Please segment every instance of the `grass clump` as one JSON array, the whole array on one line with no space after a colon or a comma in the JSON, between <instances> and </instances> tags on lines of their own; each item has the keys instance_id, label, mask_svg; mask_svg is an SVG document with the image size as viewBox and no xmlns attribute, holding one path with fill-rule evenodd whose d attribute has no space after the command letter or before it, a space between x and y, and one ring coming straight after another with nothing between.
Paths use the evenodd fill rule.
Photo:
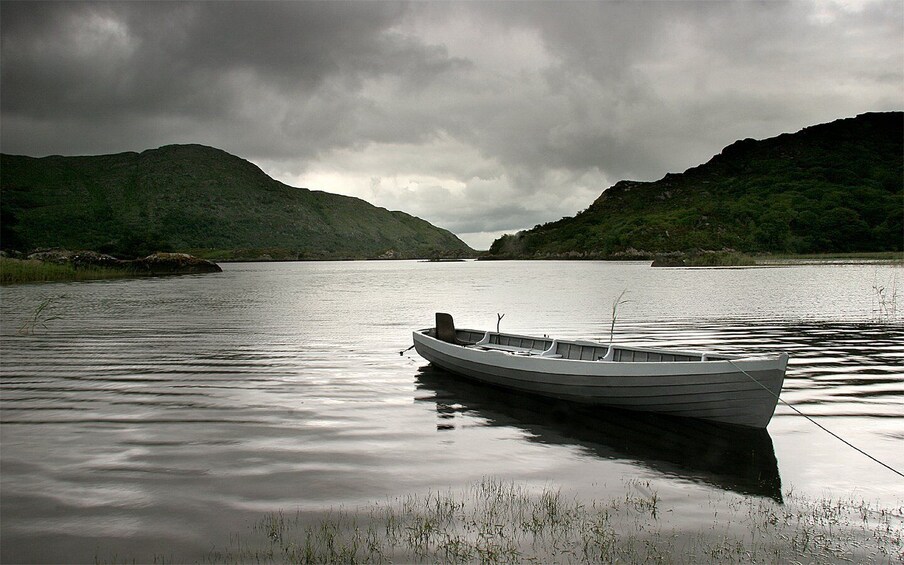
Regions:
<instances>
[{"instance_id":1,"label":"grass clump","mask_svg":"<svg viewBox=\"0 0 904 565\"><path fill-rule=\"evenodd\" d=\"M600 563L617 562L720 563L789 562L828 563L842 561L890 563L904 559L904 508L886 509L862 501L794 499L787 505L750 497L710 502L713 512L712 524L685 531L679 511L666 507L649 481L627 481L625 495L608 500L581 500L549 487L538 491L510 482L486 478L460 492L431 492L424 495L413 495L349 512L340 509L312 519L299 512L292 518L280 512L269 514L253 526L249 540L232 536L233 546L208 555L210 563L437 563Z\"/></svg>"},{"instance_id":2,"label":"grass clump","mask_svg":"<svg viewBox=\"0 0 904 565\"><path fill-rule=\"evenodd\" d=\"M94 267L81 267L77 268L70 264L59 264L36 260L26 260L4 257L0 257L0 284L5 285L38 282L54 282L77 281L118 278L134 276L132 272L125 270Z\"/></svg>"},{"instance_id":3,"label":"grass clump","mask_svg":"<svg viewBox=\"0 0 904 565\"><path fill-rule=\"evenodd\" d=\"M746 254L734 252L718 252L714 253L705 253L688 256L685 260L685 266L698 267L731 266L751 266L756 264L754 258Z\"/></svg>"},{"instance_id":4,"label":"grass clump","mask_svg":"<svg viewBox=\"0 0 904 565\"><path fill-rule=\"evenodd\" d=\"M819 253L803 254L773 253L763 256L762 261L766 263L775 262L786 262L790 263L799 262L826 262L830 261L853 262L863 261L866 262L882 262L896 264L900 264L904 263L904 254L900 251L888 251L884 252L862 252L840 253Z\"/></svg>"}]
</instances>

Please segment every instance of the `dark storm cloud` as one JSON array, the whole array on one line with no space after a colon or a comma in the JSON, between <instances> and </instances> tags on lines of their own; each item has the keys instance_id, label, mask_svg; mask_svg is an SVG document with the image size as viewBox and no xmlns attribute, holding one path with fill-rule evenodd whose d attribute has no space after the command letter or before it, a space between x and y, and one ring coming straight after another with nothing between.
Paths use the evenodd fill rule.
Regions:
<instances>
[{"instance_id":1,"label":"dark storm cloud","mask_svg":"<svg viewBox=\"0 0 904 565\"><path fill-rule=\"evenodd\" d=\"M2 110L5 124L4 150L57 151L116 150L119 138L103 146L103 136L121 137L124 129L135 137L132 147L143 148L157 141L154 134L216 138L237 130L252 134L260 127L278 127L289 134L317 138L304 141L301 154L327 149L332 137L345 144L356 132L342 121L363 103L357 95L366 79L390 72L413 84L456 65L440 48L422 45L385 32L403 9L399 3L216 3L31 3L3 2L2 7ZM253 141L269 154L296 155L299 149L264 142L275 137L258 132ZM48 128L45 138L35 139L45 124Z\"/></svg>"},{"instance_id":2,"label":"dark storm cloud","mask_svg":"<svg viewBox=\"0 0 904 565\"><path fill-rule=\"evenodd\" d=\"M525 134L541 131L546 135L529 135L532 144L494 142L509 161L575 168L599 166L617 178L653 178L697 164L739 137L767 136L879 107L899 108L902 102L902 4L898 2L868 2L848 7L842 2L586 2L567 5L540 2L495 4L484 14L507 24L534 27L556 61L543 71L551 107L561 112L526 112ZM892 100L872 94L869 85L894 84ZM868 99L856 100L855 81L863 86Z\"/></svg>"},{"instance_id":3,"label":"dark storm cloud","mask_svg":"<svg viewBox=\"0 0 904 565\"><path fill-rule=\"evenodd\" d=\"M810 2L247 2L0 3L0 143L4 152L36 155L101 153L145 149L169 143L196 142L216 146L260 164L266 171L288 183L361 196L379 205L411 212L459 233L516 230L584 209L605 187L623 178L651 180L701 163L738 138L765 137L862 112L901 109L904 86L904 5L900 1L827 0Z\"/></svg>"}]
</instances>

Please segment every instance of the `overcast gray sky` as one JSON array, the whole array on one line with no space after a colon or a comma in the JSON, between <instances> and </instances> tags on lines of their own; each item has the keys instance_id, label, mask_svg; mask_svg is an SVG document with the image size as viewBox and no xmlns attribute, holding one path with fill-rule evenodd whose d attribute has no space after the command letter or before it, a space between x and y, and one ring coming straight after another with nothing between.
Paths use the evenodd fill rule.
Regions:
<instances>
[{"instance_id":1,"label":"overcast gray sky","mask_svg":"<svg viewBox=\"0 0 904 565\"><path fill-rule=\"evenodd\" d=\"M254 2L17 3L0 2L0 150L6 153L83 155L145 150L176 142L212 145L249 160L286 184L357 196L379 206L406 211L452 231L476 248L487 248L493 238L586 209L602 190L622 179L651 180L698 165L738 138L763 138L866 111L904 110L904 1L837 0L778 2Z\"/></svg>"}]
</instances>

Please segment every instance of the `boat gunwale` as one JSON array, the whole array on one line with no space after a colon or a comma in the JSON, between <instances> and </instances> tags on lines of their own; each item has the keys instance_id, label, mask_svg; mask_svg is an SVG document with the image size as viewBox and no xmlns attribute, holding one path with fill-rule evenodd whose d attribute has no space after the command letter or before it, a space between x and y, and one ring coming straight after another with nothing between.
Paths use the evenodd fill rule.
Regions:
<instances>
[{"instance_id":1,"label":"boat gunwale","mask_svg":"<svg viewBox=\"0 0 904 565\"><path fill-rule=\"evenodd\" d=\"M525 355L515 355L511 352L498 349L480 349L476 342L472 344L461 344L445 342L428 333L436 328L429 327L414 331L428 339L465 350L486 353L501 353L524 359L564 362L565 361L594 364L604 363L609 364L647 366L655 366L663 364L678 364L685 365L700 364L709 367L723 364L734 365L737 361L746 364L753 362L767 362L772 363L781 362L783 356L787 357L787 353L756 353L741 355L724 354L716 352L631 346L613 343L608 344L584 340L561 339L548 336L535 336L466 328L456 329L456 333L465 332L476 334L484 334L484 338L490 335L497 335L516 338L536 340L548 340L553 343L547 351L533 350L540 353ZM687 360L662 360L650 361L587 359L575 359L543 355L559 344L565 344L603 348L610 347L622 350L658 354L691 356L699 359ZM708 355L713 357L705 359ZM738 370L736 365L734 370Z\"/></svg>"}]
</instances>

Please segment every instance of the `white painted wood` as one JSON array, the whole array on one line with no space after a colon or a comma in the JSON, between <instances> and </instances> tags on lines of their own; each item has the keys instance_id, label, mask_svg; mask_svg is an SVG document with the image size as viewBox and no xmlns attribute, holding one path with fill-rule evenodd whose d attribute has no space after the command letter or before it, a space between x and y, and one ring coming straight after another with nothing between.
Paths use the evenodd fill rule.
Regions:
<instances>
[{"instance_id":1,"label":"white painted wood","mask_svg":"<svg viewBox=\"0 0 904 565\"><path fill-rule=\"evenodd\" d=\"M788 357L785 353L741 357L699 352L630 347L581 341L571 341L474 330L457 330L458 336L472 336L471 342L464 345L447 343L436 339L433 327L413 332L414 345L417 352L431 363L453 373L494 385L577 402L697 418L764 429L773 415L783 383ZM492 341L543 344L551 341L551 347L540 349L499 344ZM568 355L594 358L571 359Z\"/></svg>"}]
</instances>

